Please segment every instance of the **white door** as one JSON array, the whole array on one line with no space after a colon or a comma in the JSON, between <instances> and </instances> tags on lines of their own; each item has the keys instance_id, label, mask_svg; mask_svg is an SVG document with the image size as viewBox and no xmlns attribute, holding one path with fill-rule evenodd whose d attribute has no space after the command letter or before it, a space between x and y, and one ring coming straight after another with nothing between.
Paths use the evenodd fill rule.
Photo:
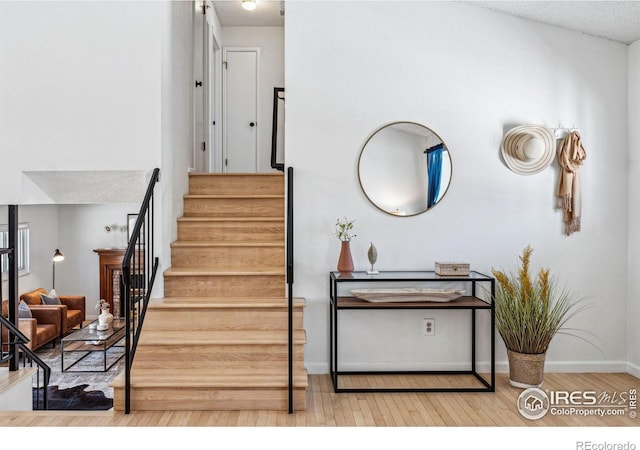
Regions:
<instances>
[{"instance_id":1,"label":"white door","mask_svg":"<svg viewBox=\"0 0 640 450\"><path fill-rule=\"evenodd\" d=\"M257 128L258 94L257 90L258 82L258 49L230 48L223 50L223 78L223 121L224 125L223 136L223 172L252 173L257 172Z\"/></svg>"}]
</instances>

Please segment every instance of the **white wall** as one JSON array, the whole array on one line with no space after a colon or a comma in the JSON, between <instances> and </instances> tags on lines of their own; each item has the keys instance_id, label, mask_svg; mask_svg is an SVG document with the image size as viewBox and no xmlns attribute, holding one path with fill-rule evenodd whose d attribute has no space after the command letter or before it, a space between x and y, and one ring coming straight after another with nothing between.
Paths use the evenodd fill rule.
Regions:
<instances>
[{"instance_id":1,"label":"white wall","mask_svg":"<svg viewBox=\"0 0 640 450\"><path fill-rule=\"evenodd\" d=\"M193 78L192 29L194 6L192 2L153 1L93 2L71 1L67 2L0 2L0 144L2 189L0 193L0 204L20 203L26 198L38 197L34 184L25 182L22 171L39 171L142 170L149 174L154 167L161 167L161 182L156 201L158 255L165 267L169 265L169 244L176 236L176 218L182 214L182 195L187 189L187 169L191 163L193 144ZM162 295L162 276L157 279L157 294Z\"/></svg>"},{"instance_id":2,"label":"white wall","mask_svg":"<svg viewBox=\"0 0 640 450\"><path fill-rule=\"evenodd\" d=\"M222 47L260 47L258 99L259 104L258 119L258 172L271 172L271 148L273 101L273 87L284 87L284 27L222 27Z\"/></svg>"},{"instance_id":3,"label":"white wall","mask_svg":"<svg viewBox=\"0 0 640 450\"><path fill-rule=\"evenodd\" d=\"M111 1L84 2L80 1L35 2L0 2L0 154L2 158L0 177L3 181L3 188L0 192L0 204L15 204L32 193L23 191L21 171L94 170L146 170L160 164L160 52L160 8L163 2Z\"/></svg>"},{"instance_id":4,"label":"white wall","mask_svg":"<svg viewBox=\"0 0 640 450\"><path fill-rule=\"evenodd\" d=\"M42 287L49 291L52 287L52 258L56 248L62 248L59 238L58 207L54 205L42 205L38 206L18 206L18 223L28 223L30 240L30 270L28 274L18 278L18 294ZM0 206L0 224L7 225L7 206ZM3 298L8 298L8 287L7 282L3 282L2 288ZM59 279L59 272L56 277L58 285Z\"/></svg>"},{"instance_id":5,"label":"white wall","mask_svg":"<svg viewBox=\"0 0 640 450\"><path fill-rule=\"evenodd\" d=\"M514 269L520 252L528 243L534 247L533 266L546 265L577 295L587 297L592 306L569 324L593 333L601 353L580 339L557 335L546 358L551 370L625 370L627 355L627 157L627 46L455 2L370 2L365 9L357 2L288 2L285 34L287 106L286 165L295 167L296 274L295 295L306 297L305 326L309 337L304 356L310 373L328 371L328 271L335 270L340 246L332 231L337 216L358 217L352 249L356 269L366 270L368 242L373 241L378 249L378 270L433 269L435 260L468 261L473 269L489 274L491 268ZM357 156L367 136L380 125L399 120L423 123L441 136L451 152L453 177L449 191L437 207L423 215L404 219L383 214L367 201L357 182ZM354 344L342 347L353 366L409 366L433 361L437 364L462 364L468 355L468 321L449 313L436 313L436 337L421 337L422 313L345 315L340 328ZM503 132L518 124L571 125L575 123L581 131L588 158L581 172L583 201L582 231L568 237L563 235L562 213L554 208L558 165L532 176L520 176L508 170L498 155ZM499 337L497 361L504 371L507 359ZM487 360L486 342L479 356Z\"/></svg>"},{"instance_id":6,"label":"white wall","mask_svg":"<svg viewBox=\"0 0 640 450\"><path fill-rule=\"evenodd\" d=\"M638 207L640 200L640 131L637 125L640 121L640 40L629 46L628 70L629 90L628 120L629 142L629 178L628 189L629 239L628 243L629 263L629 302L627 316L629 320L627 332L629 371L640 378L640 346L636 345L640 342L640 329L637 325L637 320L640 316L640 286L637 282L640 277L640 233L636 230L640 229L640 211Z\"/></svg>"},{"instance_id":7,"label":"white wall","mask_svg":"<svg viewBox=\"0 0 640 450\"><path fill-rule=\"evenodd\" d=\"M100 298L100 282L99 255L92 250L102 248L125 248L128 242L126 232L127 214L138 212L140 204L119 204L115 205L58 205L58 226L59 234L57 246L65 256L65 260L56 264L56 292L61 295L84 295L86 299L86 313L88 317L95 317L98 313L96 306ZM109 232L104 231L106 225L120 227L124 227L124 231L117 230ZM49 283L46 287L50 289Z\"/></svg>"},{"instance_id":8,"label":"white wall","mask_svg":"<svg viewBox=\"0 0 640 450\"><path fill-rule=\"evenodd\" d=\"M161 155L162 163L159 186L157 190L159 197L157 216L160 229L159 242L160 268L154 285L153 296L163 296L163 282L162 271L170 266L170 243L177 238L177 224L176 219L182 215L183 207L183 196L188 190L188 169L193 161L193 67L193 25L194 5L189 2L166 2L163 9L162 26L162 97L161 110L162 136Z\"/></svg>"}]
</instances>

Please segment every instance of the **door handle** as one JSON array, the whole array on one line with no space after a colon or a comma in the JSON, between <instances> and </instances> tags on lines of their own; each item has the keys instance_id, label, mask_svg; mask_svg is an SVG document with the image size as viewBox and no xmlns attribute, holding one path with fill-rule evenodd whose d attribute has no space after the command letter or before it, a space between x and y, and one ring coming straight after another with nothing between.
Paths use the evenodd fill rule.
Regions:
<instances>
[{"instance_id":1,"label":"door handle","mask_svg":"<svg viewBox=\"0 0 640 450\"><path fill-rule=\"evenodd\" d=\"M249 125L250 127L254 127L255 125L255 123L254 122L250 122Z\"/></svg>"}]
</instances>

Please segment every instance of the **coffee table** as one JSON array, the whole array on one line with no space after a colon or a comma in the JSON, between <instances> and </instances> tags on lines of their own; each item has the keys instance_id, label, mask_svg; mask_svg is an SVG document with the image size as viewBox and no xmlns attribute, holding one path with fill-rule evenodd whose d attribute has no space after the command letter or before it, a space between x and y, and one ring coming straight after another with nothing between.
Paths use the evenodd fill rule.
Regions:
<instances>
[{"instance_id":1,"label":"coffee table","mask_svg":"<svg viewBox=\"0 0 640 450\"><path fill-rule=\"evenodd\" d=\"M112 368L125 355L124 351L113 361L107 366L107 354L110 349L120 349L124 350L125 346L121 343L117 345L125 337L125 320L114 318L110 328L104 331L99 331L94 328L90 328L86 326L66 336L61 339L61 368L62 372L105 372ZM69 371L72 367L94 352L103 352L103 369L83 370L77 370ZM77 352L85 352L82 356L66 367L65 366L65 354L74 353Z\"/></svg>"}]
</instances>

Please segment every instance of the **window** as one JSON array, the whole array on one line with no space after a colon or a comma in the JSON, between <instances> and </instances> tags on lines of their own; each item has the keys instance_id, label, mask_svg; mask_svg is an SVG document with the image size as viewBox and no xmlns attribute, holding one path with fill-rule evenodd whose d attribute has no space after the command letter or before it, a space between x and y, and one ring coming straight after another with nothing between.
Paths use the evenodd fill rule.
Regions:
<instances>
[{"instance_id":1,"label":"window","mask_svg":"<svg viewBox=\"0 0 640 450\"><path fill-rule=\"evenodd\" d=\"M18 270L18 274L20 277L29 273L29 223L21 223L18 225L17 248ZM0 225L0 248L7 248L9 244L8 225ZM1 271L3 278L7 272L8 274L8 255L3 255L1 261Z\"/></svg>"}]
</instances>

